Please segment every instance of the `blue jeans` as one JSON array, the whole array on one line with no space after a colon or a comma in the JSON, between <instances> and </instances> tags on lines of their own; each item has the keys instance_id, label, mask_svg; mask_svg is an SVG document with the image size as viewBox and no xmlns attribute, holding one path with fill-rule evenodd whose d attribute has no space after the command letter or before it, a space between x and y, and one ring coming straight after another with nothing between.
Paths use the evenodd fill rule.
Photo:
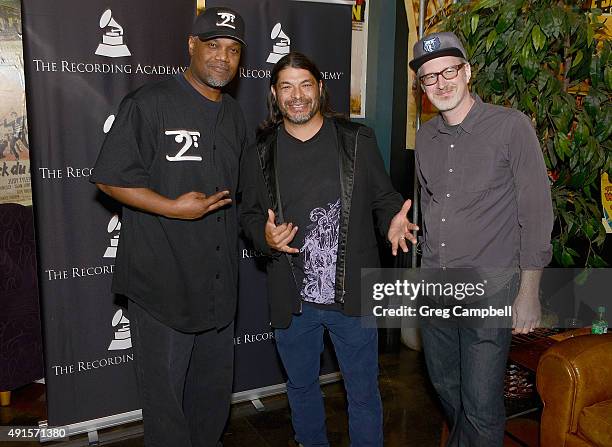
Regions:
<instances>
[{"instance_id":1,"label":"blue jeans","mask_svg":"<svg viewBox=\"0 0 612 447\"><path fill-rule=\"evenodd\" d=\"M425 358L430 379L439 397L448 420L450 432L447 447L503 447L503 442L506 416L504 402L504 380L511 339L511 329L504 328L468 327L438 327L424 323L421 332ZM512 303L517 293L518 282L514 279L492 298L489 303L507 302Z\"/></svg>"},{"instance_id":2,"label":"blue jeans","mask_svg":"<svg viewBox=\"0 0 612 447\"><path fill-rule=\"evenodd\" d=\"M288 376L287 392L292 414L292 423L295 433L295 440L306 447L329 446L326 429L324 406L319 381L321 354L324 348L323 339L324 330L328 328L335 350L348 398L349 430L352 447L383 446L382 417L382 405L378 387L378 358L377 329L371 324L367 327L363 324L364 318L347 316L337 311L319 309L304 304L302 314L293 316L291 324L288 328L274 330L277 348Z\"/></svg>"}]
</instances>

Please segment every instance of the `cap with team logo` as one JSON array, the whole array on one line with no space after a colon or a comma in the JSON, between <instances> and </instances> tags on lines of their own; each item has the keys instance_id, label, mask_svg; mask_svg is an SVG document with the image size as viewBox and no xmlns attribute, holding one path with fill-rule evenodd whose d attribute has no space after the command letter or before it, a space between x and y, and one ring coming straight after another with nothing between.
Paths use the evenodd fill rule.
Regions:
<instances>
[{"instance_id":1,"label":"cap with team logo","mask_svg":"<svg viewBox=\"0 0 612 447\"><path fill-rule=\"evenodd\" d=\"M205 9L202 13L198 15L193 25L191 35L197 36L203 41L209 40L215 38L224 37L233 39L238 41L242 44L246 46L244 35L244 31L245 27L243 18L235 11L229 8L221 7L210 7Z\"/></svg>"},{"instance_id":2,"label":"cap with team logo","mask_svg":"<svg viewBox=\"0 0 612 447\"><path fill-rule=\"evenodd\" d=\"M416 72L425 62L439 57L448 56L454 56L467 59L466 51L458 37L453 32L439 32L430 34L417 41L413 48L413 59L409 62L409 66Z\"/></svg>"}]
</instances>

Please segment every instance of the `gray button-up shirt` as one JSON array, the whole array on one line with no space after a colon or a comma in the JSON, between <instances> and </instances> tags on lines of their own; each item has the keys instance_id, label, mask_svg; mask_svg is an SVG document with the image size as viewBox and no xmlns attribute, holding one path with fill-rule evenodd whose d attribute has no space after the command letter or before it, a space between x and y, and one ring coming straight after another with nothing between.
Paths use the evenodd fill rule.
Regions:
<instances>
[{"instance_id":1,"label":"gray button-up shirt","mask_svg":"<svg viewBox=\"0 0 612 447\"><path fill-rule=\"evenodd\" d=\"M536 134L528 117L516 110L484 103L477 95L472 95L476 101L457 131L448 128L440 115L427 122L418 130L416 144L416 169L420 182L421 202L424 232L421 240L423 267L480 267L538 269L547 265L551 258L551 236L553 217L550 187L542 154Z\"/></svg>"}]
</instances>

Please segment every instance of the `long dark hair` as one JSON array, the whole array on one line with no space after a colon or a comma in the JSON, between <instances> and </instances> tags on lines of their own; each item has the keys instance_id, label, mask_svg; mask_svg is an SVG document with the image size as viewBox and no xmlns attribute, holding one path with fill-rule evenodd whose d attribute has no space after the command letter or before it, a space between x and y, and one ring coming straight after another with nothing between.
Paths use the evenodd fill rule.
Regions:
<instances>
[{"instance_id":1,"label":"long dark hair","mask_svg":"<svg viewBox=\"0 0 612 447\"><path fill-rule=\"evenodd\" d=\"M334 111L331 107L329 99L329 95L321 73L315 63L302 53L293 51L283 57L276 63L271 72L270 83L270 87L275 86L278 80L279 73L286 68L291 68L304 69L310 72L317 82L322 82L322 88L320 98L320 111L323 116L336 118L347 119L345 115ZM275 98L270 90L267 99L268 117L258 128L257 135L259 136L273 130L283 122L283 117Z\"/></svg>"}]
</instances>

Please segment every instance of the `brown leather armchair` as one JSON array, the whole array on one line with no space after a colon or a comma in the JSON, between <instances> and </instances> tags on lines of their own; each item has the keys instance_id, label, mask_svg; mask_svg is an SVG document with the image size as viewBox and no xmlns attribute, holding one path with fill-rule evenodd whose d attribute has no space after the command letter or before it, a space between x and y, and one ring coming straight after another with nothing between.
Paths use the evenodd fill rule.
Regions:
<instances>
[{"instance_id":1,"label":"brown leather armchair","mask_svg":"<svg viewBox=\"0 0 612 447\"><path fill-rule=\"evenodd\" d=\"M553 346L542 355L537 371L537 387L544 404L541 421L540 442L541 447L612 447L612 334L604 335L584 335L565 340Z\"/></svg>"}]
</instances>

